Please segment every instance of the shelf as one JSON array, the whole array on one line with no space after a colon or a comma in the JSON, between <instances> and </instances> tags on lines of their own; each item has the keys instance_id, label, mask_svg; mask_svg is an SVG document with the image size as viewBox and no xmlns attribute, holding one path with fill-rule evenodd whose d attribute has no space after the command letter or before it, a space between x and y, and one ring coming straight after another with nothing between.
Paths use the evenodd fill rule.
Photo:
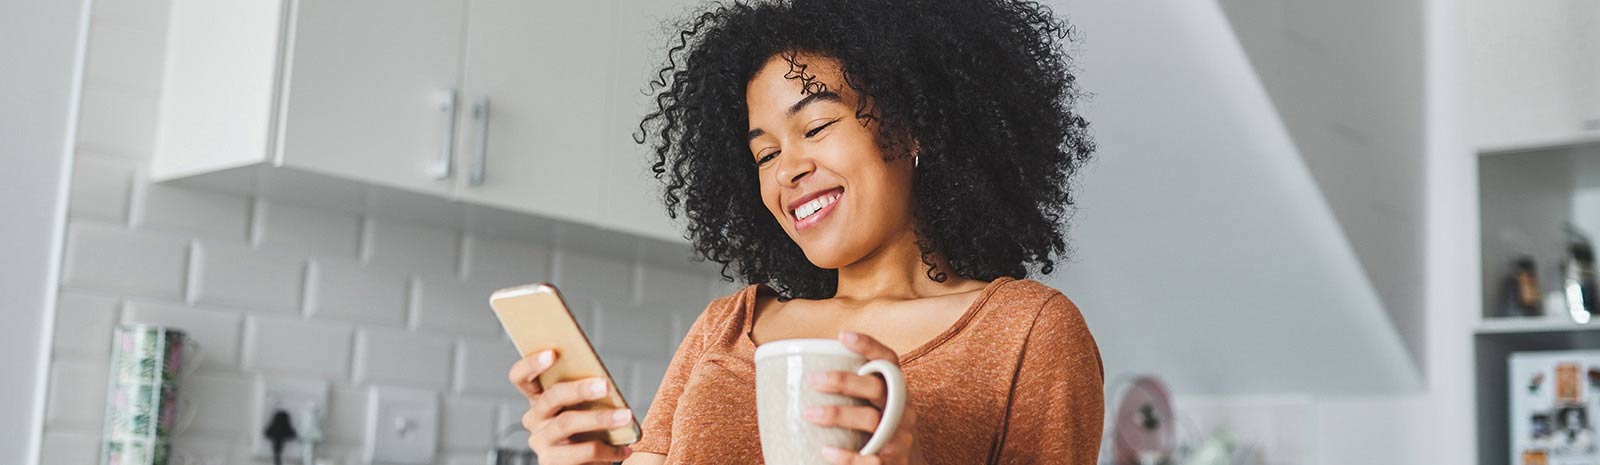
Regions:
<instances>
[{"instance_id":1,"label":"shelf","mask_svg":"<svg viewBox=\"0 0 1600 465\"><path fill-rule=\"evenodd\" d=\"M1588 324L1582 324L1574 322L1569 318L1563 315L1554 317L1510 317L1486 318L1475 327L1475 333L1481 335L1496 334L1567 332L1600 331L1600 321L1592 321Z\"/></svg>"}]
</instances>

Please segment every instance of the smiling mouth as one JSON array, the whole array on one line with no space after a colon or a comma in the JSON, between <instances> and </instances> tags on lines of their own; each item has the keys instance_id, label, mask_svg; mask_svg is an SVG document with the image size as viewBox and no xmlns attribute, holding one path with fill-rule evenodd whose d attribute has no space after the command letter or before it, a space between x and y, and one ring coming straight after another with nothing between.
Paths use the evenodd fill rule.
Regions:
<instances>
[{"instance_id":1,"label":"smiling mouth","mask_svg":"<svg viewBox=\"0 0 1600 465\"><path fill-rule=\"evenodd\" d=\"M825 218L842 197L844 189L840 187L831 190L797 207L791 211L796 221L795 226L797 231L813 225Z\"/></svg>"}]
</instances>

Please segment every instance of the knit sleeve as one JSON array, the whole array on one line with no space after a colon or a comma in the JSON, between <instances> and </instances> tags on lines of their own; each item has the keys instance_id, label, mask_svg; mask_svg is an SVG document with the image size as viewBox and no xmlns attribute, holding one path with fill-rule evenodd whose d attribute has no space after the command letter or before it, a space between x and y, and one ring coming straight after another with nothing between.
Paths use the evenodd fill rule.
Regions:
<instances>
[{"instance_id":1,"label":"knit sleeve","mask_svg":"<svg viewBox=\"0 0 1600 465\"><path fill-rule=\"evenodd\" d=\"M1007 411L1007 419L998 456L1000 464L1096 464L1104 419L1103 388L1103 367L1097 346L1076 306L1063 295L1057 294L1044 303L1026 340Z\"/></svg>"},{"instance_id":2,"label":"knit sleeve","mask_svg":"<svg viewBox=\"0 0 1600 465\"><path fill-rule=\"evenodd\" d=\"M666 455L671 442L673 421L677 406L694 366L700 358L713 327L733 299L725 297L714 301L698 316L682 340L667 369L641 426L642 436L639 441L629 446L634 450Z\"/></svg>"}]
</instances>

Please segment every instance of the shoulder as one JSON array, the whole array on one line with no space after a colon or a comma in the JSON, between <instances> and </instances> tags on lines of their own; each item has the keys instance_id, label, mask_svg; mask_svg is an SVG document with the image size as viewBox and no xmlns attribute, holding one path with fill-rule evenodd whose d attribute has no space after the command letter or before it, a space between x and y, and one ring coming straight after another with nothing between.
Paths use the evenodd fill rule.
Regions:
<instances>
[{"instance_id":1,"label":"shoulder","mask_svg":"<svg viewBox=\"0 0 1600 465\"><path fill-rule=\"evenodd\" d=\"M735 327L741 324L744 311L757 296L760 285L748 285L729 294L711 300L696 319L690 330L691 334L698 332L710 332L720 328L726 328Z\"/></svg>"},{"instance_id":2,"label":"shoulder","mask_svg":"<svg viewBox=\"0 0 1600 465\"><path fill-rule=\"evenodd\" d=\"M1025 279L1004 283L992 297L1011 321L1024 322L1027 329L1024 333L1030 345L1044 345L1060 347L1082 346L1093 347L1094 343L1087 324L1077 305L1061 291L1032 279Z\"/></svg>"},{"instance_id":3,"label":"shoulder","mask_svg":"<svg viewBox=\"0 0 1600 465\"><path fill-rule=\"evenodd\" d=\"M1081 320L1077 306L1061 291L1033 279L1023 279L1004 282L988 297L987 305L1005 310L1012 318L1024 318L1030 320L1044 316L1057 317L1071 314Z\"/></svg>"}]
</instances>

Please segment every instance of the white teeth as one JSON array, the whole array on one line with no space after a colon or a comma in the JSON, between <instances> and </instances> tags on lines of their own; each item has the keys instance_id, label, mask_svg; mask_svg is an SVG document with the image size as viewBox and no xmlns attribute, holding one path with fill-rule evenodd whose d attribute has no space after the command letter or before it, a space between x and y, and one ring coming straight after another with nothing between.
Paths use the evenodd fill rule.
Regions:
<instances>
[{"instance_id":1,"label":"white teeth","mask_svg":"<svg viewBox=\"0 0 1600 465\"><path fill-rule=\"evenodd\" d=\"M843 194L833 194L814 199L802 205L793 211L797 219L802 220L812 215L824 207L833 203Z\"/></svg>"}]
</instances>

